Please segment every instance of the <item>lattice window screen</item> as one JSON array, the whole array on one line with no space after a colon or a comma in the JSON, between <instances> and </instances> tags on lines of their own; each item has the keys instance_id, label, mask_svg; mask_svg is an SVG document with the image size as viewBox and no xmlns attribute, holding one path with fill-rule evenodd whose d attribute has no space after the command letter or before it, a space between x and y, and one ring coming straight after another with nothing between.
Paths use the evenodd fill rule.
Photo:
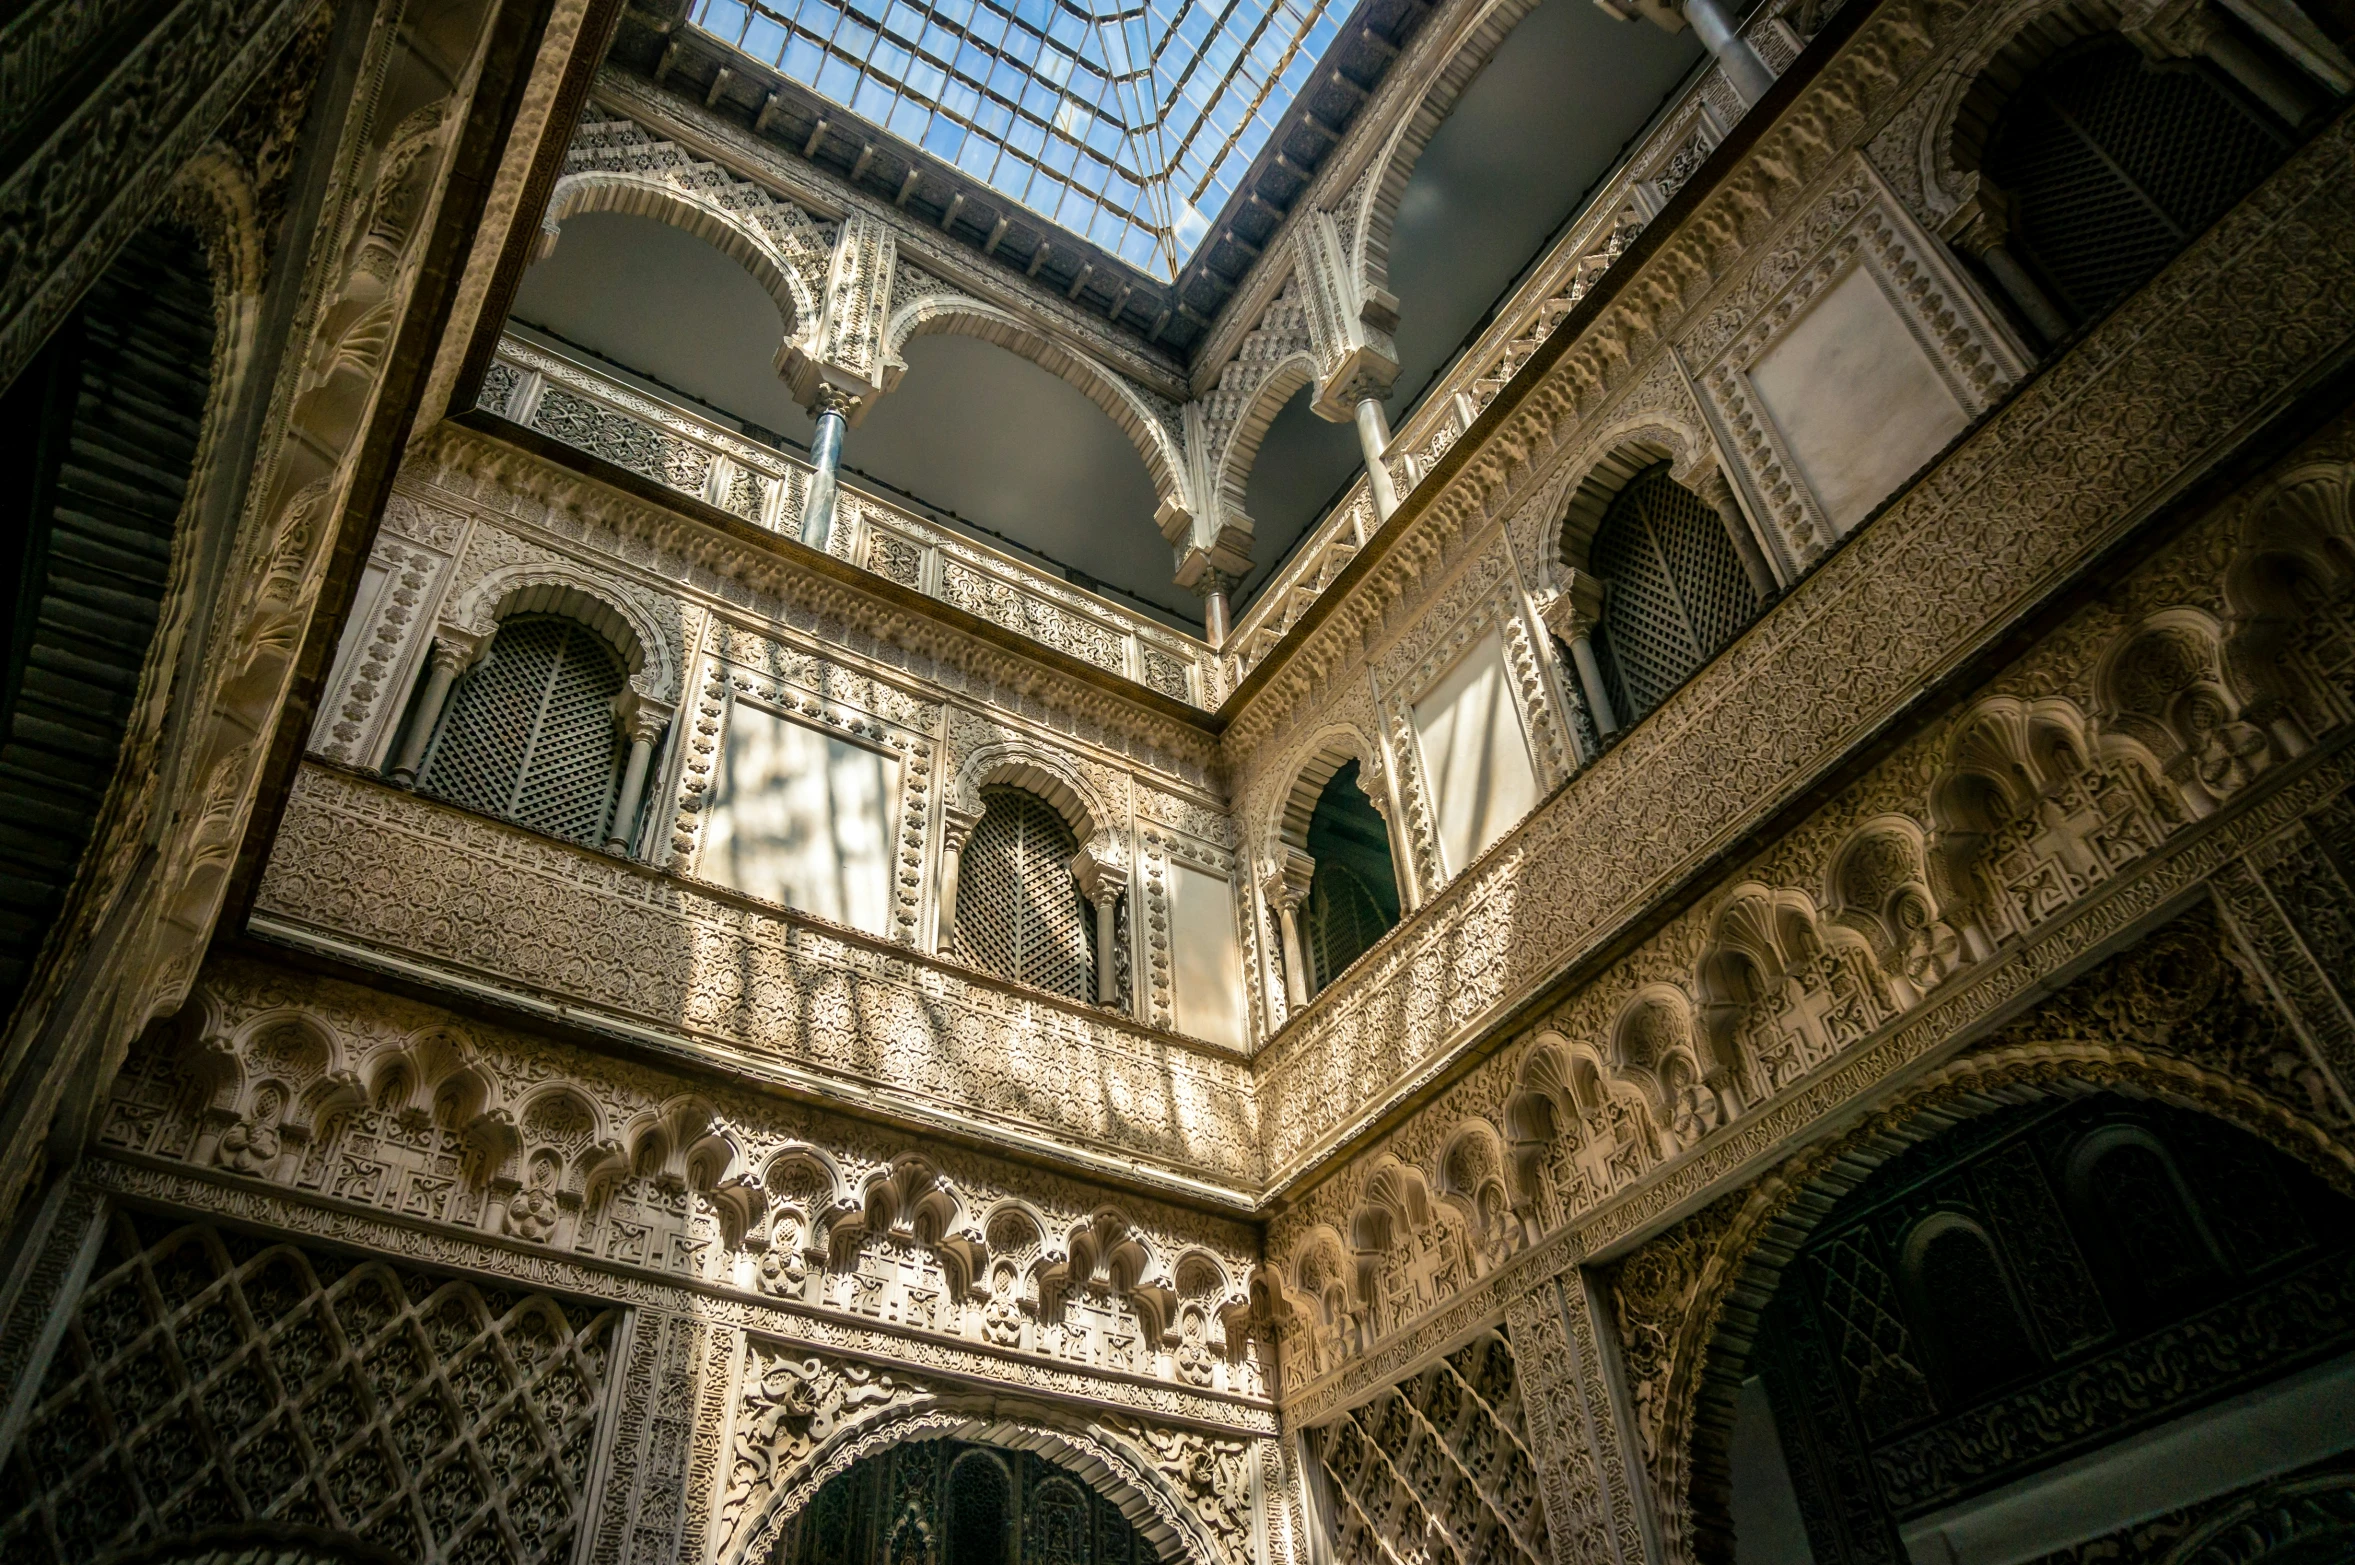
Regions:
<instances>
[{"instance_id":1,"label":"lattice window screen","mask_svg":"<svg viewBox=\"0 0 2355 1565\"><path fill-rule=\"evenodd\" d=\"M2194 64L2154 65L2131 44L2114 36L2087 50L2070 52L2041 69L2006 110L1984 164L1988 175L2015 199L2022 248L2076 322L2097 316L2158 271L2191 238L2208 227L2280 161L2287 147L2277 130Z\"/></svg>"},{"instance_id":2,"label":"lattice window screen","mask_svg":"<svg viewBox=\"0 0 2355 1565\"><path fill-rule=\"evenodd\" d=\"M1338 863L1319 862L1312 877L1311 891L1302 908L1312 991L1322 991L1391 927L1371 893L1356 876Z\"/></svg>"},{"instance_id":3,"label":"lattice window screen","mask_svg":"<svg viewBox=\"0 0 2355 1565\"><path fill-rule=\"evenodd\" d=\"M616 1313L548 1295L488 1288L198 1225L117 1212L105 1252L72 1315L21 1437L0 1469L0 1559L76 1565L131 1542L264 1521L348 1530L418 1565L527 1565L570 1558L601 1412Z\"/></svg>"},{"instance_id":4,"label":"lattice window screen","mask_svg":"<svg viewBox=\"0 0 2355 1565\"><path fill-rule=\"evenodd\" d=\"M962 960L1014 981L1082 1000L1091 997L1093 922L1069 865L1079 846L1070 828L1048 802L1019 788L995 786L981 790L985 809L961 856L955 922L955 942Z\"/></svg>"},{"instance_id":5,"label":"lattice window screen","mask_svg":"<svg viewBox=\"0 0 2355 1565\"><path fill-rule=\"evenodd\" d=\"M1493 1330L1328 1425L1309 1431L1309 1445L1325 1472L1334 1501L1332 1552L1339 1565L1393 1565L1402 1560L1478 1565L1548 1562L1553 1558L1517 1386L1517 1365L1504 1334Z\"/></svg>"},{"instance_id":6,"label":"lattice window screen","mask_svg":"<svg viewBox=\"0 0 2355 1565\"><path fill-rule=\"evenodd\" d=\"M525 614L504 621L489 653L459 682L425 767L420 788L458 804L504 817L538 831L592 845L601 843L623 752L612 705L627 679L619 660L595 633L567 618Z\"/></svg>"},{"instance_id":7,"label":"lattice window screen","mask_svg":"<svg viewBox=\"0 0 2355 1565\"><path fill-rule=\"evenodd\" d=\"M1594 571L1607 585L1601 658L1612 699L1623 722L1631 723L1651 710L1753 619L1758 606L1747 575L1717 511L1670 478L1666 462L1637 474L1614 499L1596 533L1590 556Z\"/></svg>"}]
</instances>

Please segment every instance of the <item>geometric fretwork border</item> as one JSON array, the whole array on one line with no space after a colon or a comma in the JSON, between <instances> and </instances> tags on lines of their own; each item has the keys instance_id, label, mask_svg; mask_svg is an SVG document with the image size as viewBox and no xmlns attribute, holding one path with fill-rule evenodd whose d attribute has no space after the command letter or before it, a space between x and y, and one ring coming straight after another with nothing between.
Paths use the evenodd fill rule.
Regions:
<instances>
[{"instance_id":1,"label":"geometric fretwork border","mask_svg":"<svg viewBox=\"0 0 2355 1565\"><path fill-rule=\"evenodd\" d=\"M602 1414L618 1311L533 1292L502 1289L181 1220L118 1209L108 1217L105 1248L77 1302L17 1444L0 1468L0 1558L76 1565L143 1542L254 1522L320 1528L368 1540L417 1565L533 1565L570 1557Z\"/></svg>"}]
</instances>

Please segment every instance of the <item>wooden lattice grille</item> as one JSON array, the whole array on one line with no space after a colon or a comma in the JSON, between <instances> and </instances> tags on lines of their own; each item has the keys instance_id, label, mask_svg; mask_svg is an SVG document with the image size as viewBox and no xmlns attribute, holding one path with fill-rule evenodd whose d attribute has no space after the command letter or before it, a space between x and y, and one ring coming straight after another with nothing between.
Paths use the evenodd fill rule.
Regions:
<instances>
[{"instance_id":1,"label":"wooden lattice grille","mask_svg":"<svg viewBox=\"0 0 2355 1565\"><path fill-rule=\"evenodd\" d=\"M1987 175L2014 198L2022 248L2075 322L2096 317L2160 269L2183 245L2213 222L2279 162L2286 148L2279 132L2194 63L2155 65L2130 43L2114 37L2088 50L2072 52L2040 70L2007 109L1985 163Z\"/></svg>"},{"instance_id":2,"label":"wooden lattice grille","mask_svg":"<svg viewBox=\"0 0 2355 1565\"><path fill-rule=\"evenodd\" d=\"M117 1212L103 1254L68 1323L21 1437L0 1468L0 1559L75 1565L132 1543L262 1522L330 1528L368 1540L417 1565L525 1565L570 1558L602 1407L615 1314L543 1294L493 1289L213 1228Z\"/></svg>"},{"instance_id":3,"label":"wooden lattice grille","mask_svg":"<svg viewBox=\"0 0 2355 1565\"><path fill-rule=\"evenodd\" d=\"M0 552L15 555L11 624L0 669L0 1011L11 1006L51 930L92 834L142 687L147 655L171 577L173 544L200 442L216 332L213 295L202 246L188 229L164 223L136 234L0 402L0 438L12 447L0 509Z\"/></svg>"},{"instance_id":4,"label":"wooden lattice grille","mask_svg":"<svg viewBox=\"0 0 2355 1565\"><path fill-rule=\"evenodd\" d=\"M1324 1470L1333 1499L1332 1556L1341 1565L1393 1565L1402 1560L1425 1560L1434 1565L1536 1565L1553 1559L1517 1385L1517 1368L1509 1341L1493 1330L1326 1426L1309 1431L1309 1447Z\"/></svg>"},{"instance_id":5,"label":"wooden lattice grille","mask_svg":"<svg viewBox=\"0 0 2355 1565\"><path fill-rule=\"evenodd\" d=\"M1312 991L1322 991L1392 927L1370 891L1346 867L1327 861L1316 865L1310 894L1303 905L1304 931Z\"/></svg>"},{"instance_id":6,"label":"wooden lattice grille","mask_svg":"<svg viewBox=\"0 0 2355 1565\"><path fill-rule=\"evenodd\" d=\"M488 655L461 679L427 761L421 787L439 797L556 836L592 845L602 842L622 753L613 704L627 679L619 660L594 632L562 616L528 615L504 621Z\"/></svg>"},{"instance_id":7,"label":"wooden lattice grille","mask_svg":"<svg viewBox=\"0 0 2355 1565\"><path fill-rule=\"evenodd\" d=\"M994 786L982 790L985 809L962 854L956 903L955 941L962 960L1014 981L1082 1000L1090 997L1092 930L1088 911L1070 866L1078 845L1072 830L1047 801L1016 787Z\"/></svg>"},{"instance_id":8,"label":"wooden lattice grille","mask_svg":"<svg viewBox=\"0 0 2355 1565\"><path fill-rule=\"evenodd\" d=\"M1749 623L1758 607L1749 579L1718 512L1670 477L1668 464L1660 463L1635 476L1611 502L1589 551L1593 569L1606 586L1602 659L1611 697L1623 722L1632 722L1652 709Z\"/></svg>"}]
</instances>

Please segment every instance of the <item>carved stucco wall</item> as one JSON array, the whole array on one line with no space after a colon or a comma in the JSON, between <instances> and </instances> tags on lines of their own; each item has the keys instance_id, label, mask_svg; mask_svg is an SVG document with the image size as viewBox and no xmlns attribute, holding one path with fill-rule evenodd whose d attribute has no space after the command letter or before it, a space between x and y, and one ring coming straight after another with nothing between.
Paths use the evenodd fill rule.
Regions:
<instances>
[{"instance_id":1,"label":"carved stucco wall","mask_svg":"<svg viewBox=\"0 0 2355 1565\"><path fill-rule=\"evenodd\" d=\"M2354 195L2332 171L2351 134L2342 120L2077 348L2069 372L2035 380L1602 760L1588 768L1425 910L1415 928L1330 989L1261 1057L1260 1090L1272 1173L1281 1180L1454 1059L1518 1000L1601 944L1614 929L1787 800L1944 671L1995 636L2102 547L2144 518L2283 402L2300 377L2344 350L2355 314L2318 307L2307 280L2339 276L2347 257L2322 237L2345 227ZM1249 743L1303 708L1288 668L1229 732L1229 746ZM2198 366L2215 332L2262 343L2246 374L2221 378ZM1774 264L1801 265L1817 243L1801 233ZM1510 500L1544 476L1530 463L1494 501ZM1321 628L1320 639L1365 634L1377 605L1354 624ZM1297 660L1304 678L1323 655L1313 642ZM1454 557L1461 547L1432 544L1421 563ZM1577 381L1576 350L1562 368L1565 396Z\"/></svg>"},{"instance_id":2,"label":"carved stucco wall","mask_svg":"<svg viewBox=\"0 0 2355 1565\"><path fill-rule=\"evenodd\" d=\"M1270 1221L1269 1268L1289 1294L1284 1360L1288 1409L1304 1416L1456 1329L1541 1257L1587 1255L1633 1237L1858 1098L1933 1062L2093 955L2208 883L2284 1018L2270 1042L2204 1063L2337 1135L2355 1126L2355 1022L2344 975L2355 956L2355 724L2348 676L2315 657L2250 684L2251 650L2274 634L2244 595L2256 561L2284 547L2283 518L2295 514L2311 569L2346 535L2341 496L2355 496L2355 422L2342 418L2236 493L1956 706L1750 857L1728 865L1684 912L1516 1030L1459 1081L1310 1184ZM2013 799L2014 824L1990 824L1964 802L1991 779L2036 773L2044 786ZM2290 639L2326 653L2340 640L2327 603ZM2249 720L2281 708L2298 714L2272 733ZM2136 722L2134 709L2173 712L2172 725Z\"/></svg>"}]
</instances>

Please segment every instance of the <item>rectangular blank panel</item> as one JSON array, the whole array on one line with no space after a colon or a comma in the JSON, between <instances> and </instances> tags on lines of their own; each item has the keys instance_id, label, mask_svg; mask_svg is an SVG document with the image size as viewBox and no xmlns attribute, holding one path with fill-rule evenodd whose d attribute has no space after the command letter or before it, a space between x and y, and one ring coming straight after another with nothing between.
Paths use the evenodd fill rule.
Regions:
<instances>
[{"instance_id":1,"label":"rectangular blank panel","mask_svg":"<svg viewBox=\"0 0 2355 1565\"><path fill-rule=\"evenodd\" d=\"M1827 290L1753 363L1748 378L1833 526L1843 535L1965 429L1967 413L1873 274L1860 264Z\"/></svg>"},{"instance_id":2,"label":"rectangular blank panel","mask_svg":"<svg viewBox=\"0 0 2355 1565\"><path fill-rule=\"evenodd\" d=\"M1527 814L1537 801L1537 779L1518 709L1511 692L1500 631L1491 629L1413 709L1414 724L1430 789L1446 873L1452 878Z\"/></svg>"},{"instance_id":3,"label":"rectangular blank panel","mask_svg":"<svg viewBox=\"0 0 2355 1565\"><path fill-rule=\"evenodd\" d=\"M1237 1048L1244 1046L1244 979L1235 927L1232 883L1226 879L1172 861L1171 891L1176 1025L1180 1033Z\"/></svg>"},{"instance_id":4,"label":"rectangular blank panel","mask_svg":"<svg viewBox=\"0 0 2355 1565\"><path fill-rule=\"evenodd\" d=\"M893 849L891 825L898 778L898 759L739 702L732 709L709 803L698 870L703 879L882 936L889 932Z\"/></svg>"}]
</instances>

